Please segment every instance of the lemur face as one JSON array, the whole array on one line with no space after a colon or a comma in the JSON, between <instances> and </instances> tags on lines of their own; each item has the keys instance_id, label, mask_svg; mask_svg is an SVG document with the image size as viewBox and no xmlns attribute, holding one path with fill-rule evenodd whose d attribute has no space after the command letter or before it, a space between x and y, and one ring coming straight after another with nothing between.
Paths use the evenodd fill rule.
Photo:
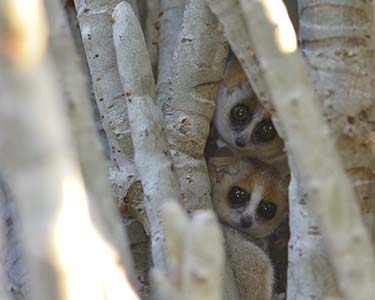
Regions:
<instances>
[{"instance_id":1,"label":"lemur face","mask_svg":"<svg viewBox=\"0 0 375 300\"><path fill-rule=\"evenodd\" d=\"M240 152L241 156L246 156L255 157L267 162L271 162L285 156L283 149L284 145L282 140L279 136L272 122L270 114L263 107L257 98L247 79L245 74L237 59L233 58L229 63L226 70L224 81L220 89L214 118L215 126L221 138L234 150Z\"/></svg>"},{"instance_id":2,"label":"lemur face","mask_svg":"<svg viewBox=\"0 0 375 300\"><path fill-rule=\"evenodd\" d=\"M223 157L214 157L209 160L209 167L212 190L212 200L214 209L221 221L246 233L253 237L262 238L269 236L287 217L288 213L288 190L289 178L278 173L278 171L272 167L261 162L248 159L244 160L231 156Z\"/></svg>"}]
</instances>

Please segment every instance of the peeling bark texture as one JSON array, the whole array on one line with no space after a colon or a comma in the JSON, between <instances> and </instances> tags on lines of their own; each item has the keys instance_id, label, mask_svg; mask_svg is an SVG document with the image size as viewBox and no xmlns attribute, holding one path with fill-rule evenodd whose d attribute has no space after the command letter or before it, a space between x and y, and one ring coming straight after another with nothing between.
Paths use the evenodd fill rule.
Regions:
<instances>
[{"instance_id":1,"label":"peeling bark texture","mask_svg":"<svg viewBox=\"0 0 375 300\"><path fill-rule=\"evenodd\" d=\"M311 197L311 201L318 216L330 259L334 269L340 292L344 299L371 299L375 293L375 272L374 268L375 262L374 252L368 232L362 221L359 207L355 200L356 196L349 180L345 173L337 154L332 140L329 135L322 116L308 76L308 71L302 58L298 51L291 24L281 1L259 0L248 1L240 0L245 15L249 33L254 43L256 52L274 103L280 122L285 133L287 147L294 161L298 176L300 181ZM324 153L324 163L322 163L322 153ZM285 70L288 70L288 76L285 76ZM272 15L272 10L279 12ZM351 157L347 159L356 160Z\"/></svg>"},{"instance_id":2,"label":"peeling bark texture","mask_svg":"<svg viewBox=\"0 0 375 300\"><path fill-rule=\"evenodd\" d=\"M346 170L352 181L362 213L363 218L370 232L374 244L375 238L375 204L374 167L371 134L374 130L374 62L373 2L343 1L299 1L301 23L300 36L302 51L309 66L310 75L322 105L324 115L330 125L330 133L335 139L336 147ZM330 287L315 277L313 284L323 284L320 290L327 295L332 295ZM306 290L305 282L300 282L300 291ZM320 251L320 259L324 260L325 251ZM298 268L294 271L298 274ZM331 283L334 278L330 278Z\"/></svg>"},{"instance_id":3,"label":"peeling bark texture","mask_svg":"<svg viewBox=\"0 0 375 300\"><path fill-rule=\"evenodd\" d=\"M2 243L0 243L0 255L1 263L4 267L4 274L7 284L7 290L11 295L13 300L23 300L28 298L27 288L26 284L27 278L27 272L24 259L24 251L20 238L20 228L19 219L12 194L7 183L5 182L4 175L0 171L0 219L2 230Z\"/></svg>"},{"instance_id":4,"label":"peeling bark texture","mask_svg":"<svg viewBox=\"0 0 375 300\"><path fill-rule=\"evenodd\" d=\"M154 265L161 269L165 270L166 256L164 248L164 231L162 226L160 209L166 200L178 201L181 197L178 179L175 172L170 155L167 140L162 127L162 117L160 109L155 102L155 94L153 74L141 27L130 5L125 2L121 2L116 7L113 14L113 34L119 72L128 107L128 113L135 156L135 161L142 183L145 196L145 207L151 230L152 255Z\"/></svg>"},{"instance_id":5,"label":"peeling bark texture","mask_svg":"<svg viewBox=\"0 0 375 300\"><path fill-rule=\"evenodd\" d=\"M163 105L163 110L167 132L168 140L171 150L173 160L179 178L185 206L188 212L195 209L211 207L210 194L210 185L206 163L203 154L209 131L210 124L215 106L215 101L220 83L223 77L224 67L227 56L227 48L222 34L219 30L216 18L209 10L204 1L196 0L190 0L186 6L182 28L178 38L173 60L174 66L171 84L171 98Z\"/></svg>"},{"instance_id":6,"label":"peeling bark texture","mask_svg":"<svg viewBox=\"0 0 375 300\"><path fill-rule=\"evenodd\" d=\"M243 14L239 5L239 0L206 0L210 8L217 17L221 24L226 38L230 45L232 50L241 63L246 74L256 94L263 104L267 104L266 107L269 111L273 111L270 107L270 100L265 82L264 81L258 61L255 54L253 42L249 39Z\"/></svg>"},{"instance_id":7,"label":"peeling bark texture","mask_svg":"<svg viewBox=\"0 0 375 300\"><path fill-rule=\"evenodd\" d=\"M126 238L124 226L119 221L119 214L114 201L111 196L111 190L107 174L107 168L96 130L93 118L93 113L90 102L84 75L81 67L82 63L75 47L71 32L62 6L59 0L50 0L46 2L46 8L49 21L50 46L52 55L57 67L60 82L67 100L69 119L73 131L74 143L71 147L76 148L80 165L87 190L90 196L90 209L94 219L101 232L116 248L121 255L123 264L128 272L129 277L134 276L133 267L130 258L130 251L128 247L123 247L129 243L123 239ZM134 285L136 280L132 278Z\"/></svg>"},{"instance_id":8,"label":"peeling bark texture","mask_svg":"<svg viewBox=\"0 0 375 300\"><path fill-rule=\"evenodd\" d=\"M357 196L357 200L361 208L362 214L375 244L375 173L374 156L369 145L370 133L375 130L374 83L374 53L375 47L374 40L373 1L336 0L310 1L299 0L300 20L300 38L302 46L302 51L309 67L310 76L314 84L315 90L322 104L324 116L328 121L331 135L335 138L335 144L346 171L353 183Z\"/></svg>"},{"instance_id":9,"label":"peeling bark texture","mask_svg":"<svg viewBox=\"0 0 375 300\"><path fill-rule=\"evenodd\" d=\"M143 193L141 187L140 180L133 161L133 150L127 112L125 97L122 87L116 64L116 57L112 35L112 10L121 0L110 1L102 0L97 1L91 0L75 0L75 5L81 30L82 38L91 75L97 103L101 116L103 127L107 135L111 150L110 177L112 184L112 191L114 196L118 201L120 207L125 211L141 221L147 229L149 227L146 220L141 203L143 202Z\"/></svg>"},{"instance_id":10,"label":"peeling bark texture","mask_svg":"<svg viewBox=\"0 0 375 300\"><path fill-rule=\"evenodd\" d=\"M190 221L184 211L175 203L168 203L163 206L163 221L165 224L169 269L169 273L163 272L163 270L155 269L152 274L154 292L157 299L162 300L173 300L177 299L186 300L222 300L222 276L224 264L224 259L223 241L218 222L212 212L206 211L195 211Z\"/></svg>"},{"instance_id":11,"label":"peeling bark texture","mask_svg":"<svg viewBox=\"0 0 375 300\"><path fill-rule=\"evenodd\" d=\"M158 101L161 106L165 103L170 95L170 88L173 64L172 63L178 35L181 29L183 19L185 4L186 0L160 0L160 11L159 15L160 20L159 29L159 61L158 68L157 91L157 95Z\"/></svg>"}]
</instances>

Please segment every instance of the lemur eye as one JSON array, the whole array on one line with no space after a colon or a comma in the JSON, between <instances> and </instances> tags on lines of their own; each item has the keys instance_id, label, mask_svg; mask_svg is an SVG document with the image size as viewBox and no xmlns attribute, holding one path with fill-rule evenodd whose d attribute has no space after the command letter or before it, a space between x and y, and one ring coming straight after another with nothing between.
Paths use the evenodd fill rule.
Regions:
<instances>
[{"instance_id":1,"label":"lemur eye","mask_svg":"<svg viewBox=\"0 0 375 300\"><path fill-rule=\"evenodd\" d=\"M274 203L268 202L264 200L261 200L257 209L257 214L263 218L268 220L273 218L274 217L276 213L277 207Z\"/></svg>"},{"instance_id":2,"label":"lemur eye","mask_svg":"<svg viewBox=\"0 0 375 300\"><path fill-rule=\"evenodd\" d=\"M244 105L240 104L235 106L234 106L231 111L231 117L232 121L235 125L239 125L242 126L247 124L250 120L250 113L248 109Z\"/></svg>"},{"instance_id":3,"label":"lemur eye","mask_svg":"<svg viewBox=\"0 0 375 300\"><path fill-rule=\"evenodd\" d=\"M275 138L277 134L273 124L271 120L264 120L258 124L254 132L256 139L262 142L267 142Z\"/></svg>"},{"instance_id":4,"label":"lemur eye","mask_svg":"<svg viewBox=\"0 0 375 300\"><path fill-rule=\"evenodd\" d=\"M228 198L230 205L234 208L238 208L244 206L247 202L249 198L249 196L247 192L243 189L242 188L237 186L233 186L229 191L228 194Z\"/></svg>"}]
</instances>

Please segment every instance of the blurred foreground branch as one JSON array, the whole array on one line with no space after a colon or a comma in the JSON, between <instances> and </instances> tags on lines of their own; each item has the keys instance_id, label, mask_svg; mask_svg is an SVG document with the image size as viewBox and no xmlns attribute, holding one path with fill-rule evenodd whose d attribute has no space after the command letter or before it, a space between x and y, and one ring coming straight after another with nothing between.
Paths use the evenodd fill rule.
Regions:
<instances>
[{"instance_id":1,"label":"blurred foreground branch","mask_svg":"<svg viewBox=\"0 0 375 300\"><path fill-rule=\"evenodd\" d=\"M155 269L152 274L153 284L157 299L162 300L172 300L176 299L185 300L218 300L222 299L222 287L224 259L223 241L219 226L213 214L207 211L198 211L194 213L190 221L187 216L177 204L171 202L163 205L163 220L165 224L166 236L166 244L168 255L168 261L169 271L165 272L159 269Z\"/></svg>"},{"instance_id":2,"label":"blurred foreground branch","mask_svg":"<svg viewBox=\"0 0 375 300\"><path fill-rule=\"evenodd\" d=\"M242 0L241 3L244 13L248 31L253 41L258 58L273 99L281 125L285 133L287 147L296 165L297 171L303 184L311 194L311 200L318 215L329 254L330 259L333 265L340 290L345 299L367 300L372 298L375 293L375 272L374 268L375 262L374 253L367 230L363 223L353 188L343 169L332 140L327 136L327 129L310 82L306 65L297 49L297 43L293 29L282 1L258 0L248 1ZM288 69L288 77L284 74Z\"/></svg>"},{"instance_id":3,"label":"blurred foreground branch","mask_svg":"<svg viewBox=\"0 0 375 300\"><path fill-rule=\"evenodd\" d=\"M121 297L128 299L138 299L132 288L122 267L119 263L120 255L112 245L98 231L89 214L89 203L71 139L63 101L46 47L46 22L41 0L28 1L28 6L13 5L17 2L5 1L0 31L0 38L2 46L0 58L0 121L0 162L9 180L20 215L25 255L30 274L31 297L38 300L63 299L100 299L103 293L107 294L109 300ZM113 223L121 220L113 219Z\"/></svg>"}]
</instances>

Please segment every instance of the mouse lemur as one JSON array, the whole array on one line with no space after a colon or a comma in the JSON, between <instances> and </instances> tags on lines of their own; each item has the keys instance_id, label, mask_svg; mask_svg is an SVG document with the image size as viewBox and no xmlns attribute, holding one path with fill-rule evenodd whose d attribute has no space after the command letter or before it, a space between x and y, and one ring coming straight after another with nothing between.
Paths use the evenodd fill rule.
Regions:
<instances>
[{"instance_id":1,"label":"mouse lemur","mask_svg":"<svg viewBox=\"0 0 375 300\"><path fill-rule=\"evenodd\" d=\"M288 192L289 176L281 175L276 169L269 165L254 159L242 159L232 156L219 156L210 158L209 166L212 189L212 202L219 219L223 222L238 229L251 237L262 238L269 236L288 216Z\"/></svg>"},{"instance_id":2,"label":"mouse lemur","mask_svg":"<svg viewBox=\"0 0 375 300\"><path fill-rule=\"evenodd\" d=\"M273 265L267 253L259 247L259 239L264 239L271 235L278 226L288 217L288 187L289 177L281 174L274 167L254 159L241 159L232 155L212 157L208 162L212 189L212 199L213 207L222 225L223 233L225 238L227 255L231 265L234 276L237 282L242 300L271 300L274 277Z\"/></svg>"},{"instance_id":3,"label":"mouse lemur","mask_svg":"<svg viewBox=\"0 0 375 300\"><path fill-rule=\"evenodd\" d=\"M272 122L270 113L266 111L257 98L238 60L233 56L229 61L227 65L223 82L219 92L214 119L214 123L221 139L233 150L243 156L255 157L266 162L271 163L276 160L285 158L284 145L283 141L279 136Z\"/></svg>"}]
</instances>

